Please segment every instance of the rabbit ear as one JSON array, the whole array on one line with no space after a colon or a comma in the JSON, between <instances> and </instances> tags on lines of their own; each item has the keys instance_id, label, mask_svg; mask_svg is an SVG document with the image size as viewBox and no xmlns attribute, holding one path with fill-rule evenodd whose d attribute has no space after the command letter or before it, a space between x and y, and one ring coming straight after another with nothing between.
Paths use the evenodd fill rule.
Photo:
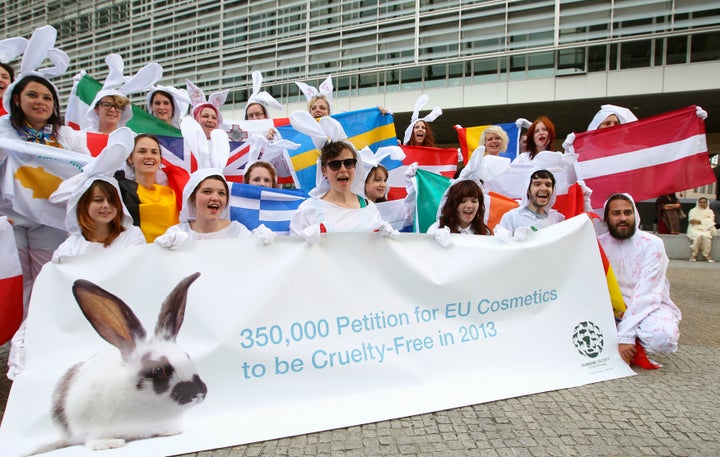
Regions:
<instances>
[{"instance_id":1,"label":"rabbit ear","mask_svg":"<svg viewBox=\"0 0 720 457\"><path fill-rule=\"evenodd\" d=\"M230 91L226 89L221 91L214 93L209 97L209 103L210 103L220 109L225 102Z\"/></svg>"},{"instance_id":2,"label":"rabbit ear","mask_svg":"<svg viewBox=\"0 0 720 457\"><path fill-rule=\"evenodd\" d=\"M314 87L308 85L302 82L296 82L296 84L309 102L314 96L319 95L319 91Z\"/></svg>"},{"instance_id":3,"label":"rabbit ear","mask_svg":"<svg viewBox=\"0 0 720 457\"><path fill-rule=\"evenodd\" d=\"M118 348L123 356L127 356L134 350L137 340L142 339L146 336L146 332L140 321L129 307L119 298L91 282L81 279L74 282L72 291L83 313L90 323L100 336L114 346Z\"/></svg>"},{"instance_id":4,"label":"rabbit ear","mask_svg":"<svg viewBox=\"0 0 720 457\"><path fill-rule=\"evenodd\" d=\"M227 133L221 129L215 129L211 131L210 137L210 167L214 168L220 171L224 170L230 155L230 145Z\"/></svg>"},{"instance_id":5,"label":"rabbit ear","mask_svg":"<svg viewBox=\"0 0 720 457\"><path fill-rule=\"evenodd\" d=\"M189 79L186 79L186 84L189 97L192 106L194 107L207 102L206 96L202 90L191 82Z\"/></svg>"},{"instance_id":6,"label":"rabbit ear","mask_svg":"<svg viewBox=\"0 0 720 457\"><path fill-rule=\"evenodd\" d=\"M429 100L429 95L425 94L422 94L416 101L413 112L411 118L411 122L412 122L419 119L419 113L420 111Z\"/></svg>"},{"instance_id":7,"label":"rabbit ear","mask_svg":"<svg viewBox=\"0 0 720 457\"><path fill-rule=\"evenodd\" d=\"M316 148L321 149L324 144L328 142L328 137L325 131L315 119L306 111L296 111L290 114L291 125L299 132L304 134L310 136Z\"/></svg>"},{"instance_id":8,"label":"rabbit ear","mask_svg":"<svg viewBox=\"0 0 720 457\"><path fill-rule=\"evenodd\" d=\"M252 74L253 88L252 92L251 97L258 94L260 91L262 83L262 75L260 71L253 71Z\"/></svg>"},{"instance_id":9,"label":"rabbit ear","mask_svg":"<svg viewBox=\"0 0 720 457\"><path fill-rule=\"evenodd\" d=\"M14 37L0 40L0 62L7 63L15 59L20 55L21 55L26 48L28 41L25 37Z\"/></svg>"},{"instance_id":10,"label":"rabbit ear","mask_svg":"<svg viewBox=\"0 0 720 457\"><path fill-rule=\"evenodd\" d=\"M181 122L181 130L182 136L189 149L195 154L198 164L198 168L210 168L210 162L208 145L205 133L199 123L192 116L185 116Z\"/></svg>"},{"instance_id":11,"label":"rabbit ear","mask_svg":"<svg viewBox=\"0 0 720 457\"><path fill-rule=\"evenodd\" d=\"M332 99L333 86L331 76L328 76L321 84L319 87L319 92L330 100Z\"/></svg>"},{"instance_id":12,"label":"rabbit ear","mask_svg":"<svg viewBox=\"0 0 720 457\"><path fill-rule=\"evenodd\" d=\"M155 329L155 335L163 339L174 341L183 323L186 305L188 289L193 282L200 276L200 272L196 272L182 280L173 290L168 296L162 306Z\"/></svg>"},{"instance_id":13,"label":"rabbit ear","mask_svg":"<svg viewBox=\"0 0 720 457\"><path fill-rule=\"evenodd\" d=\"M122 84L125 82L125 78L123 74L124 70L124 63L122 57L117 54L110 54L104 58L109 70L108 74L103 85L103 89L113 88L114 87Z\"/></svg>"},{"instance_id":14,"label":"rabbit ear","mask_svg":"<svg viewBox=\"0 0 720 457\"><path fill-rule=\"evenodd\" d=\"M47 56L48 51L54 47L57 34L57 30L48 24L35 30L32 35L28 43L22 60L20 74L28 74L33 72L40 66Z\"/></svg>"},{"instance_id":15,"label":"rabbit ear","mask_svg":"<svg viewBox=\"0 0 720 457\"><path fill-rule=\"evenodd\" d=\"M127 95L146 91L153 87L162 77L163 71L162 67L156 63L150 63L142 67L133 77L125 78L125 82L123 86L119 88L119 91L125 95Z\"/></svg>"},{"instance_id":16,"label":"rabbit ear","mask_svg":"<svg viewBox=\"0 0 720 457\"><path fill-rule=\"evenodd\" d=\"M55 66L45 68L38 70L38 73L46 78L50 79L64 74L69 66L70 61L69 57L65 52L58 49L51 49L47 51L47 57Z\"/></svg>"}]
</instances>

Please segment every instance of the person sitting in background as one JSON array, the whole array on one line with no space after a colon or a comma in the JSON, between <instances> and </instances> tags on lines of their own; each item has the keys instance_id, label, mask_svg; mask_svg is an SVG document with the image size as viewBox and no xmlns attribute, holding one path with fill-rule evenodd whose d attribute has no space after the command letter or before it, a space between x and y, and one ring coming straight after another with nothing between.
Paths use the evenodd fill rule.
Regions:
<instances>
[{"instance_id":1,"label":"person sitting in background","mask_svg":"<svg viewBox=\"0 0 720 457\"><path fill-rule=\"evenodd\" d=\"M666 274L669 262L662 240L658 237L638 229L640 221L634 200L629 194L612 194L604 205L604 220L609 232L599 236L598 239L614 271L627 309L618 325L618 348L624 361L646 368L658 368L659 366L648 360L644 353L668 353L677 351L679 335L679 323L682 316L680 311L670 298L668 280Z\"/></svg>"},{"instance_id":2,"label":"person sitting in background","mask_svg":"<svg viewBox=\"0 0 720 457\"><path fill-rule=\"evenodd\" d=\"M657 198L655 203L656 207L657 231L662 234L679 234L681 214L681 205L675 193L670 193Z\"/></svg>"},{"instance_id":3,"label":"person sitting in background","mask_svg":"<svg viewBox=\"0 0 720 457\"><path fill-rule=\"evenodd\" d=\"M692 241L691 249L692 254L689 260L692 262L696 261L698 253L701 252L704 258L709 262L716 262L711 256L712 239L717 234L717 230L715 226L715 214L709 207L707 198L701 196L697 201L696 206L689 210L687 235Z\"/></svg>"}]
</instances>

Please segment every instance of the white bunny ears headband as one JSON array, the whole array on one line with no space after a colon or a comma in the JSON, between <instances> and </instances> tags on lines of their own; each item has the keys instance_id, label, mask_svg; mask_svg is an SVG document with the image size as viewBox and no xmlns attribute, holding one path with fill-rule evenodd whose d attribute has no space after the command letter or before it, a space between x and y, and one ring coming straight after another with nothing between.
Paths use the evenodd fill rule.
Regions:
<instances>
[{"instance_id":1,"label":"white bunny ears headband","mask_svg":"<svg viewBox=\"0 0 720 457\"><path fill-rule=\"evenodd\" d=\"M406 129L404 137L403 144L407 144L411 138L414 126L418 121L422 121L428 123L433 121L439 117L442 113L442 109L438 107L433 108L431 112L423 118L419 118L419 112L429 100L429 96L426 94L422 94L416 101L410 124Z\"/></svg>"},{"instance_id":2,"label":"white bunny ears headband","mask_svg":"<svg viewBox=\"0 0 720 457\"><path fill-rule=\"evenodd\" d=\"M296 82L296 84L305 96L307 101L311 101L315 97L319 96L323 96L327 99L330 109L332 104L332 98L333 86L331 76L328 76L320 85L318 88L309 85L301 82Z\"/></svg>"},{"instance_id":3,"label":"white bunny ears headband","mask_svg":"<svg viewBox=\"0 0 720 457\"><path fill-rule=\"evenodd\" d=\"M404 160L406 155L400 146L386 146L384 147L380 147L377 151L373 153L372 150L366 147L358 151L359 157L363 164L364 170L363 183L367 178L367 177L373 169L381 165L381 162L387 158L395 160Z\"/></svg>"},{"instance_id":4,"label":"white bunny ears headband","mask_svg":"<svg viewBox=\"0 0 720 457\"><path fill-rule=\"evenodd\" d=\"M7 113L11 112L12 98L12 93L17 84L27 76L34 75L42 78L50 82L50 79L64 74L68 67L70 62L68 55L64 52L54 47L57 36L57 30L48 24L35 30L32 35L25 48L20 70L20 72L13 83L7 89L3 98L3 104ZM53 66L38 69L45 59L49 59ZM59 90L51 83L54 89L54 97L59 100Z\"/></svg>"},{"instance_id":5,"label":"white bunny ears headband","mask_svg":"<svg viewBox=\"0 0 720 457\"><path fill-rule=\"evenodd\" d=\"M100 180L108 182L114 186L119 196L121 195L118 183L113 176L116 170L120 169L133 148L135 134L125 126L114 131L109 135L108 144L98 156L91 159L83 168L82 172L62 182L54 193L50 196L49 201L53 203L67 203L67 209L65 221L67 231L72 234L81 233L77 218L76 210L79 200L95 181ZM123 227L129 227L132 223L132 219L127 209L121 200L123 215Z\"/></svg>"},{"instance_id":6,"label":"white bunny ears headband","mask_svg":"<svg viewBox=\"0 0 720 457\"><path fill-rule=\"evenodd\" d=\"M162 67L156 63L150 63L141 68L133 77L128 77L124 76L124 62L122 57L117 54L109 54L105 59L109 71L102 88L96 95L87 112L86 117L90 124L91 129L98 129L98 117L94 107L106 96L119 96L127 98L132 94L146 91L154 87L157 82L161 79L163 72ZM124 107L118 126L123 127L132 117L132 106L129 104Z\"/></svg>"},{"instance_id":7,"label":"white bunny ears headband","mask_svg":"<svg viewBox=\"0 0 720 457\"><path fill-rule=\"evenodd\" d=\"M197 219L197 211L190 201L190 197L197 186L208 177L218 175L224 180L224 170L230 155L230 145L227 133L221 129L212 130L209 142L199 123L192 117L184 117L181 124L181 130L184 141L188 147L195 155L198 165L198 169L192 173L183 190L182 200L183 204L179 217L180 222L185 222ZM229 218L229 204L225 208L220 217L225 219Z\"/></svg>"},{"instance_id":8,"label":"white bunny ears headband","mask_svg":"<svg viewBox=\"0 0 720 457\"><path fill-rule=\"evenodd\" d=\"M281 156L288 150L295 150L301 145L288 140L269 141L264 135L252 134L248 139L250 146L248 154L248 161L244 168L243 174L245 174L251 165L259 161L265 162L269 164L274 168L273 162Z\"/></svg>"},{"instance_id":9,"label":"white bunny ears headband","mask_svg":"<svg viewBox=\"0 0 720 457\"><path fill-rule=\"evenodd\" d=\"M248 99L244 111L245 114L249 106L253 104L260 104L266 107L271 107L277 110L283 110L283 105L278 102L272 95L265 91L261 91L262 82L263 80L261 72L257 71L253 71L252 75L253 87L252 93Z\"/></svg>"},{"instance_id":10,"label":"white bunny ears headband","mask_svg":"<svg viewBox=\"0 0 720 457\"><path fill-rule=\"evenodd\" d=\"M611 115L615 115L621 124L636 121L639 119L627 108L609 104L605 105L601 105L601 109L596 114L588 126L587 131L596 130L605 119Z\"/></svg>"},{"instance_id":11,"label":"white bunny ears headband","mask_svg":"<svg viewBox=\"0 0 720 457\"><path fill-rule=\"evenodd\" d=\"M223 119L220 109L225 102L229 93L229 90L225 89L210 95L209 99L207 99L203 90L193 84L190 80L186 79L186 84L189 97L192 108L192 113L193 117L197 116L203 108L208 107L214 109L218 118L218 126L222 125Z\"/></svg>"},{"instance_id":12,"label":"white bunny ears headband","mask_svg":"<svg viewBox=\"0 0 720 457\"><path fill-rule=\"evenodd\" d=\"M12 37L0 41L0 62L7 63L15 59L25 51L28 41L25 37Z\"/></svg>"},{"instance_id":13,"label":"white bunny ears headband","mask_svg":"<svg viewBox=\"0 0 720 457\"><path fill-rule=\"evenodd\" d=\"M350 142L341 124L336 119L326 116L316 120L308 111L296 111L290 114L291 125L299 132L309 136L319 152L328 142L343 142L360 157L354 145ZM318 198L322 196L330 190L328 181L323 177L320 157L318 155L316 173L316 187L308 193L312 196ZM365 175L363 161L359 160L356 166L355 177L351 185L351 189L353 193L360 195L364 195L364 180ZM360 175L363 179L357 179Z\"/></svg>"}]
</instances>

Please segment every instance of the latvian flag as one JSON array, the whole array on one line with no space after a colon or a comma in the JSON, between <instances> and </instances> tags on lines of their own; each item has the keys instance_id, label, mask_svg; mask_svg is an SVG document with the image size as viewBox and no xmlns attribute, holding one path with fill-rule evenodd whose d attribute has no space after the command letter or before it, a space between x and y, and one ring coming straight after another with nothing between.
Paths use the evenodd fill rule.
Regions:
<instances>
[{"instance_id":1,"label":"latvian flag","mask_svg":"<svg viewBox=\"0 0 720 457\"><path fill-rule=\"evenodd\" d=\"M10 340L21 324L23 316L23 286L22 273L12 226L3 215L0 219L0 250L2 261L0 265L0 346Z\"/></svg>"},{"instance_id":2,"label":"latvian flag","mask_svg":"<svg viewBox=\"0 0 720 457\"><path fill-rule=\"evenodd\" d=\"M715 177L709 161L704 121L696 115L696 105L610 128L576 134L573 147L578 156L578 167L580 176L593 191L591 199L593 208L601 208L609 195L618 192L628 192L637 202L673 192L685 190L715 182Z\"/></svg>"}]
</instances>

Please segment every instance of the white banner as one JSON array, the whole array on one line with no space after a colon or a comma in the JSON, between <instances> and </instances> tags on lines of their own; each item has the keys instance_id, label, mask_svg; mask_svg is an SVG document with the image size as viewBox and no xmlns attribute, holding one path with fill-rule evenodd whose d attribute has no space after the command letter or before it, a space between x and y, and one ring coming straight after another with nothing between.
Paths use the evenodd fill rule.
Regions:
<instances>
[{"instance_id":1,"label":"white banner","mask_svg":"<svg viewBox=\"0 0 720 457\"><path fill-rule=\"evenodd\" d=\"M525 243L505 244L491 237L455 235L450 249L441 248L426 234L402 234L398 240L381 239L377 234L328 234L314 247L295 237L278 237L269 247L252 240L218 240L190 243L173 252L151 245L75 258L58 265L47 265L35 284L26 339L27 368L14 382L0 433L5 455L15 455L61 437L50 416L52 388L70 366L112 346L102 340L83 316L70 288L79 277L93 282L128 303L150 334L163 300L182 279L198 271L201 275L188 289L187 312L176 343L190 356L207 388L205 401L186 410L177 435L131 441L111 455L163 455L192 452L390 419L634 375L618 355L613 315L592 225L584 215L542 230ZM121 407L123 399L107 399L106 392L95 409L132 411L136 406ZM97 455L82 446L55 451L52 455ZM129 389L141 384L129 378Z\"/></svg>"}]
</instances>

